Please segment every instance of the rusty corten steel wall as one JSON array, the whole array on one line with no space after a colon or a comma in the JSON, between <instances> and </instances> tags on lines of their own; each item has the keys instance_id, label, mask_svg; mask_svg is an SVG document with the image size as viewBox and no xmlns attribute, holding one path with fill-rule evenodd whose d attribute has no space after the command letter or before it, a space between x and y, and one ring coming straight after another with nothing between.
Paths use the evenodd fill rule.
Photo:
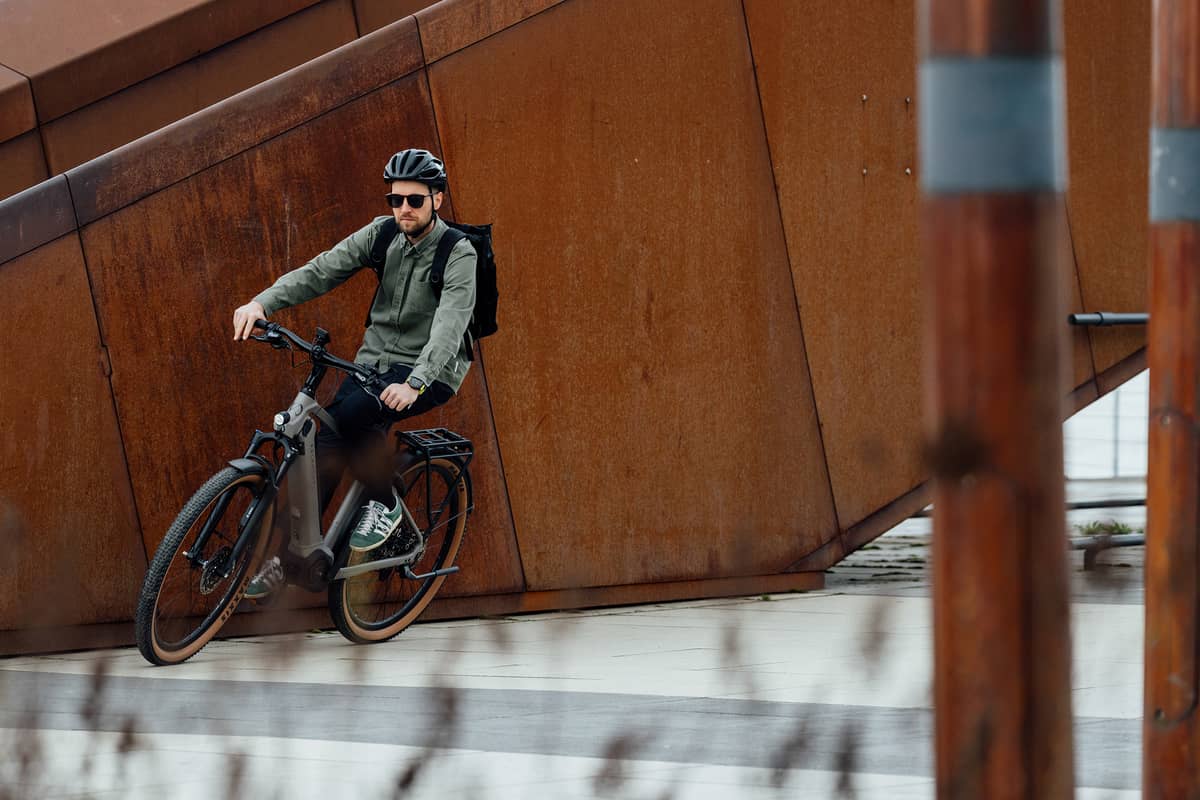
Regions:
<instances>
[{"instance_id":1,"label":"rusty corten steel wall","mask_svg":"<svg viewBox=\"0 0 1200 800\"><path fill-rule=\"evenodd\" d=\"M0 318L5 322L5 345L0 350L0 375L4 375L0 401L0 536L7 554L0 568L0 630L129 620L135 603L129 587L136 585L146 566L120 440L120 434L105 376L106 365L79 240L74 229L65 179L57 179L33 190L23 199L35 222L19 232L0 224Z\"/></svg>"},{"instance_id":2,"label":"rusty corten steel wall","mask_svg":"<svg viewBox=\"0 0 1200 800\"><path fill-rule=\"evenodd\" d=\"M489 340L459 399L427 421L459 429L477 441L476 513L457 575L430 614L464 614L821 585L819 571L917 509L926 500L919 454L918 300L912 18L886 0L813 6L749 0L634 0L447 0L0 204L0 278L29 253L65 235L79 247L112 377L86 386L90 407L115 409L120 431L92 459L127 471L112 496L134 497L138 520L102 534L115 550L137 544L122 591L135 596L145 561L186 496L294 393L299 376L283 354L229 339L231 310L273 279L382 212L378 172L387 154L402 146L429 146L449 159L452 209L459 219L495 222L502 279L501 333ZM1068 282L1078 309L1080 281L1108 300L1144 280L1139 268L1123 272L1104 242L1144 234L1144 219L1125 214L1075 220L1072 241L1092 254ZM333 332L335 353L352 354L372 281L360 275L332 295L278 315L283 324L309 334L318 321ZM1080 337L1074 381L1080 403L1109 388L1095 378L1086 337ZM1096 64L1091 86L1107 97L1125 86L1121 63ZM1069 200L1097 207L1123 178L1081 185ZM1110 353L1111 376L1141 345L1132 341ZM33 345L4 375L34 374ZM52 425L44 448L66 452L70 441ZM62 524L21 507L35 532ZM19 307L50 302L37 294L8 298ZM287 604L312 608L322 598L297 594ZM359 0L359 26L379 6ZM1075 50L1087 53L1092 34L1084 31Z\"/></svg>"},{"instance_id":3,"label":"rusty corten steel wall","mask_svg":"<svg viewBox=\"0 0 1200 800\"><path fill-rule=\"evenodd\" d=\"M251 3L230 0L113 0L102 3L76 3L65 0L0 0L0 198L7 197L47 177L64 171L327 52L431 4L434 0L273 0Z\"/></svg>"},{"instance_id":4,"label":"rusty corten steel wall","mask_svg":"<svg viewBox=\"0 0 1200 800\"><path fill-rule=\"evenodd\" d=\"M430 79L445 155L460 182L454 201L463 218L493 220L505 234L498 249L508 295L516 299L503 334L488 345L494 411L530 590L777 572L835 535L836 529L771 176L739 0L637 0L615 4L578 0L553 7L519 26L431 65ZM605 34L594 26L600 14L609 22ZM530 81L530 75L555 75L554 81ZM568 390L570 403L553 402Z\"/></svg>"},{"instance_id":5,"label":"rusty corten steel wall","mask_svg":"<svg viewBox=\"0 0 1200 800\"><path fill-rule=\"evenodd\" d=\"M1083 0L1063 1L1071 174L1068 189L1068 208L1080 288L1086 309L1148 312L1145 273L1148 243L1148 211L1145 187L1148 179L1151 33L1152 3L1110 3L1098 14L1096 4ZM1138 327L1089 328L1096 372L1111 374L1100 380L1099 393L1107 392L1145 367L1146 330Z\"/></svg>"}]
</instances>

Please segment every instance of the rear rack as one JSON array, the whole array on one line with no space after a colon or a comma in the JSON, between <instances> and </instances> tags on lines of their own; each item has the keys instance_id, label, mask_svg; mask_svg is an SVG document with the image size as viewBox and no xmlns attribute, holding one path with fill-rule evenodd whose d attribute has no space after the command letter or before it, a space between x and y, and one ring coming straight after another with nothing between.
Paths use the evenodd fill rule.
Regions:
<instances>
[{"instance_id":1,"label":"rear rack","mask_svg":"<svg viewBox=\"0 0 1200 800\"><path fill-rule=\"evenodd\" d=\"M434 428L414 431L398 431L396 435L400 441L408 445L413 452L422 458L428 459L448 457L462 459L465 465L473 455L473 445L471 441L445 428Z\"/></svg>"}]
</instances>

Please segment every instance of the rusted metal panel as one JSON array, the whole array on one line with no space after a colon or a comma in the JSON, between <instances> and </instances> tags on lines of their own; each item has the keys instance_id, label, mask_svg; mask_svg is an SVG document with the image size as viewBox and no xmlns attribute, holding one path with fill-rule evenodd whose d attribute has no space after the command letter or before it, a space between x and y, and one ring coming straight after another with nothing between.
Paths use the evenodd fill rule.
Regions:
<instances>
[{"instance_id":1,"label":"rusted metal panel","mask_svg":"<svg viewBox=\"0 0 1200 800\"><path fill-rule=\"evenodd\" d=\"M432 65L430 78L456 211L463 219L494 222L505 297L517 299L501 309L501 333L486 342L489 386L528 587L532 590L692 579L778 571L837 534L795 302L738 0L605 3L585 0L560 5Z\"/></svg>"},{"instance_id":2,"label":"rusted metal panel","mask_svg":"<svg viewBox=\"0 0 1200 800\"><path fill-rule=\"evenodd\" d=\"M154 550L177 510L206 477L243 451L255 427L266 428L273 413L289 404L305 373L292 368L288 356L253 342L232 342L232 310L288 271L386 211L381 168L398 144L437 146L430 104L423 76L410 76L238 155L85 228L83 238L94 281L96 300L113 365L113 383L148 552ZM490 422L481 372L449 411L475 421L476 427L464 426L482 445L476 468L497 527L485 527L486 514L478 515L463 557L472 560L480 549L491 559L474 571L467 585L492 592L521 586L514 546L491 544L491 537L512 538L504 497L481 476L500 469ZM309 337L319 324L333 332L333 352L351 358L362 338L362 319L375 287L368 271L324 298L278 314L276 320ZM146 297L160 298L150 342L143 310ZM322 392L330 400L337 383L331 375ZM195 116L183 125L209 124Z\"/></svg>"},{"instance_id":3,"label":"rusted metal panel","mask_svg":"<svg viewBox=\"0 0 1200 800\"><path fill-rule=\"evenodd\" d=\"M74 218L66 180L61 176L38 184L0 203L0 264L29 252L75 229Z\"/></svg>"},{"instance_id":4,"label":"rusted metal panel","mask_svg":"<svg viewBox=\"0 0 1200 800\"><path fill-rule=\"evenodd\" d=\"M193 117L143 138L134 145L104 155L68 172L79 220L84 225L181 180L414 71L422 66L415 21L403 21L316 59L292 71L201 111ZM295 171L307 170L312 151L299 151L303 157L292 156ZM380 108L370 112L381 119L387 116Z\"/></svg>"},{"instance_id":5,"label":"rusted metal panel","mask_svg":"<svg viewBox=\"0 0 1200 800\"><path fill-rule=\"evenodd\" d=\"M36 117L29 82L25 77L0 65L0 142L4 142L30 130L36 126Z\"/></svg>"},{"instance_id":6,"label":"rusted metal panel","mask_svg":"<svg viewBox=\"0 0 1200 800\"><path fill-rule=\"evenodd\" d=\"M44 123L314 4L320 0L260 0L250 3L233 0L109 0L103 3L80 3L69 0L1 0L0 15L6 22L0 29L0 49L6 65L31 78L40 120Z\"/></svg>"},{"instance_id":7,"label":"rusted metal panel","mask_svg":"<svg viewBox=\"0 0 1200 800\"><path fill-rule=\"evenodd\" d=\"M0 265L0 319L5 320L7 343L0 351L0 374L6 375L0 402L0 455L4 478L0 483L0 535L7 552L0 566L0 630L111 621L129 619L146 563L141 545L85 269L77 236L72 233Z\"/></svg>"},{"instance_id":8,"label":"rusted metal panel","mask_svg":"<svg viewBox=\"0 0 1200 800\"><path fill-rule=\"evenodd\" d=\"M1106 3L1101 14L1088 0L1063 0L1071 172L1067 198L1071 230L1085 311L1145 311L1147 307L1146 282L1146 254L1148 250L1147 196L1150 96L1151 3ZM1097 369L1102 372L1145 345L1146 329L1128 326L1090 329Z\"/></svg>"},{"instance_id":9,"label":"rusted metal panel","mask_svg":"<svg viewBox=\"0 0 1200 800\"><path fill-rule=\"evenodd\" d=\"M404 17L411 15L433 4L439 0L354 0L354 8L360 35L365 35Z\"/></svg>"},{"instance_id":10,"label":"rusted metal panel","mask_svg":"<svg viewBox=\"0 0 1200 800\"><path fill-rule=\"evenodd\" d=\"M1067 350L1064 356L1066 360L1061 376L1062 382L1062 392L1065 397L1078 387L1095 380L1096 373L1089 328L1068 325L1066 337ZM1057 251L1054 260L1060 271L1059 284L1061 306L1067 314L1079 313L1084 311L1079 272L1075 256L1072 231L1068 223L1053 229ZM1065 193L1060 199L1061 208L1055 213L1064 220L1069 220L1068 202ZM1063 411L1068 417L1072 412Z\"/></svg>"},{"instance_id":11,"label":"rusted metal panel","mask_svg":"<svg viewBox=\"0 0 1200 800\"><path fill-rule=\"evenodd\" d=\"M21 135L0 144L0 200L25 190L45 180L48 176L39 132L35 130Z\"/></svg>"},{"instance_id":12,"label":"rusted metal panel","mask_svg":"<svg viewBox=\"0 0 1200 800\"><path fill-rule=\"evenodd\" d=\"M417 14L426 61L430 64L455 52L563 2L563 0L441 0Z\"/></svg>"},{"instance_id":13,"label":"rusted metal panel","mask_svg":"<svg viewBox=\"0 0 1200 800\"><path fill-rule=\"evenodd\" d=\"M49 169L58 174L112 150L356 39L356 30L351 0L327 0L249 35L225 45L43 125Z\"/></svg>"},{"instance_id":14,"label":"rusted metal panel","mask_svg":"<svg viewBox=\"0 0 1200 800\"><path fill-rule=\"evenodd\" d=\"M840 526L848 529L925 479L920 460L920 310L915 135L914 49L912 9L886 0L828 1L799 4L747 0L745 6L778 192ZM871 47L860 46L868 35L874 40Z\"/></svg>"}]
</instances>

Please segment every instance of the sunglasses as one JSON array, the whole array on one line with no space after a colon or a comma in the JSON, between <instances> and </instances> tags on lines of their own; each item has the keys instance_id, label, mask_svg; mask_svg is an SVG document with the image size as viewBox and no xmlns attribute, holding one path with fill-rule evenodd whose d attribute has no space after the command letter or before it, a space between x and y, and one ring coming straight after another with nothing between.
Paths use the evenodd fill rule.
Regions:
<instances>
[{"instance_id":1,"label":"sunglasses","mask_svg":"<svg viewBox=\"0 0 1200 800\"><path fill-rule=\"evenodd\" d=\"M433 197L433 192L426 195L420 194L409 194L407 195L390 193L384 196L388 204L391 208L400 208L407 201L409 207L415 210L422 208L427 197Z\"/></svg>"}]
</instances>

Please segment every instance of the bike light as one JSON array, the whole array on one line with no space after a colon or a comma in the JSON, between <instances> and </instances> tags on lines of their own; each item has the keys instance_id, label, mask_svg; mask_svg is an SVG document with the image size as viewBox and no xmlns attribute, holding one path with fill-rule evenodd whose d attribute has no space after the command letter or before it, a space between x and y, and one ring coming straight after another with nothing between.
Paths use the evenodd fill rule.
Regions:
<instances>
[{"instance_id":1,"label":"bike light","mask_svg":"<svg viewBox=\"0 0 1200 800\"><path fill-rule=\"evenodd\" d=\"M281 431L286 424L290 421L290 415L286 412L279 412L274 417L273 423L275 431Z\"/></svg>"}]
</instances>

